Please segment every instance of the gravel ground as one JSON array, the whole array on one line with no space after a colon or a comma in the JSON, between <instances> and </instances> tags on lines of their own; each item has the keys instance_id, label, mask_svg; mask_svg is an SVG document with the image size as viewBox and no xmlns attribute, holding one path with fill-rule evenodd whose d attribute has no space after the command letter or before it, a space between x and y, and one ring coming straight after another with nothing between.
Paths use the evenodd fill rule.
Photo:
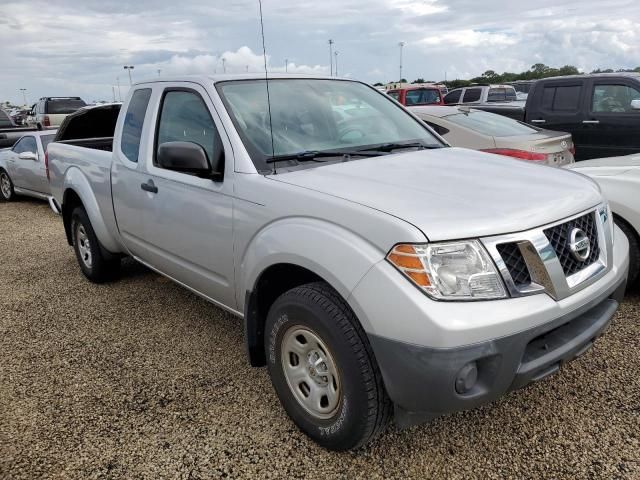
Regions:
<instances>
[{"instance_id":1,"label":"gravel ground","mask_svg":"<svg viewBox=\"0 0 640 480\"><path fill-rule=\"evenodd\" d=\"M71 248L66 245L62 224L42 202L23 200L12 204L0 203L0 479L73 478L347 478L577 478L640 479L640 295L628 295L608 332L591 351L549 379L516 392L484 408L453 415L406 431L391 430L364 450L339 454L322 450L301 434L286 416L272 390L266 370L249 368L245 356L239 320L132 262L126 263L120 282L96 287L82 277Z\"/></svg>"}]
</instances>

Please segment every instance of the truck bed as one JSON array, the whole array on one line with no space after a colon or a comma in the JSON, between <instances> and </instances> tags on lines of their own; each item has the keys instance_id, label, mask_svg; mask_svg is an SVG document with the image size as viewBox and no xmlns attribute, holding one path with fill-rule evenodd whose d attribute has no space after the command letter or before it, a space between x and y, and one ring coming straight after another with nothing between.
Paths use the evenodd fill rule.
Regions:
<instances>
[{"instance_id":1,"label":"truck bed","mask_svg":"<svg viewBox=\"0 0 640 480\"><path fill-rule=\"evenodd\" d=\"M96 150L100 150L110 152L112 151L113 143L113 137L97 137L95 138L88 138L68 140L63 140L56 142L62 144L69 145Z\"/></svg>"}]
</instances>

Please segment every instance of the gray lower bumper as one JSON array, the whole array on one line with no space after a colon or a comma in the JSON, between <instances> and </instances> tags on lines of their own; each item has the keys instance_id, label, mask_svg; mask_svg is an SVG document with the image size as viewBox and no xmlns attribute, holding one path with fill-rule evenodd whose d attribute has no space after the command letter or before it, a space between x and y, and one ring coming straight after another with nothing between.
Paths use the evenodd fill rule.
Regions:
<instances>
[{"instance_id":1,"label":"gray lower bumper","mask_svg":"<svg viewBox=\"0 0 640 480\"><path fill-rule=\"evenodd\" d=\"M419 423L449 412L473 408L491 401L508 391L522 387L556 372L560 366L587 351L607 327L623 296L626 282L622 281L608 292L571 314L535 328L486 342L452 349L436 349L413 345L370 335L370 340L383 376L387 392L395 404L396 423L400 428ZM471 388L461 394L455 384L470 368L470 364L477 373L477 379Z\"/></svg>"}]
</instances>

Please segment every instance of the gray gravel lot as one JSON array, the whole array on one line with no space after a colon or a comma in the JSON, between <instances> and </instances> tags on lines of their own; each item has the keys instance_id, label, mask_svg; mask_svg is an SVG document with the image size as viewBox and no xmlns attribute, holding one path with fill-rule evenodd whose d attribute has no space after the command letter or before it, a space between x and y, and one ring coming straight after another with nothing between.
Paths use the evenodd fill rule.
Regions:
<instances>
[{"instance_id":1,"label":"gray gravel lot","mask_svg":"<svg viewBox=\"0 0 640 480\"><path fill-rule=\"evenodd\" d=\"M101 286L92 285L82 277L71 248L66 245L61 221L41 202L22 200L13 204L0 203L0 479L73 478L367 478L607 478L640 479L640 295L628 295L609 331L592 350L545 381L513 393L487 407L442 418L430 424L404 431L394 429L362 451L338 454L322 450L299 433L286 416L272 390L266 369L250 369L245 358L241 325L237 319L132 262L127 262L119 282Z\"/></svg>"}]
</instances>

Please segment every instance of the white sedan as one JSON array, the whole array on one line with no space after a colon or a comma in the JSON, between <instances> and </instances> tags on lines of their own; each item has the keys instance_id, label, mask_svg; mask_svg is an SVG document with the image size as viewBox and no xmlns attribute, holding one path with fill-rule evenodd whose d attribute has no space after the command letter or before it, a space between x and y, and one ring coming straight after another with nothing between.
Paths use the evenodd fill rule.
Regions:
<instances>
[{"instance_id":1,"label":"white sedan","mask_svg":"<svg viewBox=\"0 0 640 480\"><path fill-rule=\"evenodd\" d=\"M600 186L605 197L609 200L615 221L628 237L630 246L630 267L628 280L630 285L637 281L640 273L640 153L627 156L613 157L578 162L565 167L592 177Z\"/></svg>"}]
</instances>

